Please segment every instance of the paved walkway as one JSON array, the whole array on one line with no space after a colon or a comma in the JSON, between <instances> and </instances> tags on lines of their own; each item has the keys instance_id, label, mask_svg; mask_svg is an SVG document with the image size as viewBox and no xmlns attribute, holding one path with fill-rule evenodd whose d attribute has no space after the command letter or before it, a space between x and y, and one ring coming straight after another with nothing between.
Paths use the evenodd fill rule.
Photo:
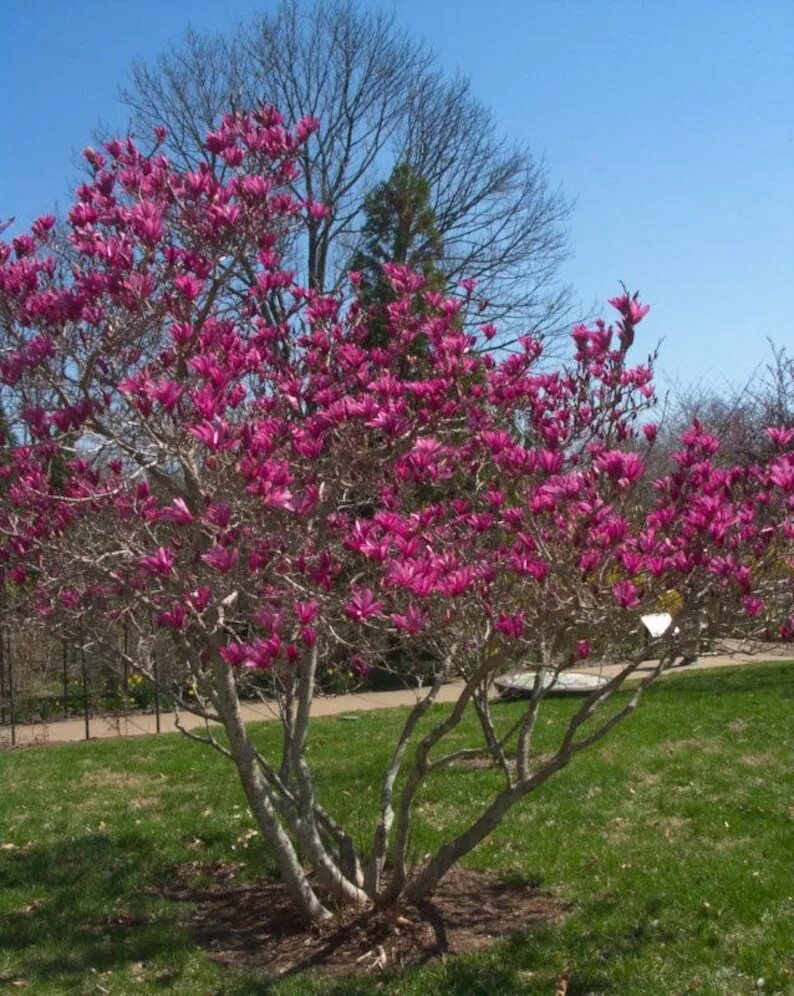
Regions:
<instances>
[{"instance_id":1,"label":"paved walkway","mask_svg":"<svg viewBox=\"0 0 794 996\"><path fill-rule=\"evenodd\" d=\"M379 709L413 705L417 697L415 689L401 689L384 692L366 692L315 698L312 709L313 716L345 715ZM86 739L84 719L71 719L56 722L19 725L15 728L17 746L80 741ZM95 739L152 735L157 733L157 720L154 714L137 713L127 716L92 717L89 722L90 738ZM692 664L676 668L665 674L697 671L726 666L754 665L773 660L792 659L792 648L772 646L751 656L746 654L704 656ZM264 703L243 703L242 710L246 722L278 719L277 709ZM438 701L444 703L455 702L461 686L461 682L451 682L440 690ZM615 674L620 668L616 665L596 665L577 669L607 676ZM174 714L163 712L160 717L160 732L176 732ZM179 719L186 730L199 728L204 725L199 718L182 712ZM0 726L0 746L8 746L10 742L10 729ZM637 673L641 676L653 668L653 661L641 665Z\"/></svg>"}]
</instances>

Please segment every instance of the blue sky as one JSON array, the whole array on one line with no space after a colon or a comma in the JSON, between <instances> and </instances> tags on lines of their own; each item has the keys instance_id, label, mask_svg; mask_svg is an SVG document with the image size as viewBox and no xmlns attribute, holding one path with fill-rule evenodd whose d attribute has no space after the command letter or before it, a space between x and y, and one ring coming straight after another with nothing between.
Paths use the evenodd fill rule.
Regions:
<instances>
[{"instance_id":1,"label":"blue sky","mask_svg":"<svg viewBox=\"0 0 794 996\"><path fill-rule=\"evenodd\" d=\"M463 71L506 132L545 159L552 181L576 202L569 229L574 256L563 273L588 306L613 295L620 279L640 290L653 309L643 326L649 346L664 337L659 369L662 383L740 383L768 356L767 337L794 351L794 3L787 0L501 0L495 7L480 0L403 0L394 8L399 21L434 46L445 69ZM75 156L100 120L123 131L127 119L115 96L134 57L153 58L189 24L201 31L221 30L269 4L247 0L4 0L0 38L0 218L15 215L23 223L65 201Z\"/></svg>"}]
</instances>

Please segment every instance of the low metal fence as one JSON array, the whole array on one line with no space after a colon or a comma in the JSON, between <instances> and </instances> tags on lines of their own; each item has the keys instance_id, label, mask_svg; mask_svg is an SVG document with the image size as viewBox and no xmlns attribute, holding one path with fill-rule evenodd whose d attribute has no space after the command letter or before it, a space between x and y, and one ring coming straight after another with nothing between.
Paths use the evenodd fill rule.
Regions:
<instances>
[{"instance_id":1,"label":"low metal fence","mask_svg":"<svg viewBox=\"0 0 794 996\"><path fill-rule=\"evenodd\" d=\"M86 646L77 641L51 637L41 632L26 632L23 627L0 626L0 745L17 745L17 728L31 724L45 725L66 719L82 719L86 739L91 739L91 722L101 717L120 717L141 712L155 712L157 733L160 729L160 711L171 705L171 697L165 689L169 688L173 677L164 654L153 656L154 680L144 677L122 652L114 653L112 642L107 647ZM119 635L119 652L125 637L123 633Z\"/></svg>"}]
</instances>

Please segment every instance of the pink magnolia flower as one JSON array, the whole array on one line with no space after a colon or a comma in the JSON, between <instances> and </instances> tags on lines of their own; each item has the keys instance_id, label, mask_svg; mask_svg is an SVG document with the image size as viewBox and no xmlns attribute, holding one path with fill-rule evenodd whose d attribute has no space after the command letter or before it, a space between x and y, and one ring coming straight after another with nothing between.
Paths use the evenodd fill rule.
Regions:
<instances>
[{"instance_id":1,"label":"pink magnolia flower","mask_svg":"<svg viewBox=\"0 0 794 996\"><path fill-rule=\"evenodd\" d=\"M370 589L362 589L355 593L345 607L346 614L352 619L359 622L378 617L382 615L383 602L375 600L373 593Z\"/></svg>"},{"instance_id":2,"label":"pink magnolia flower","mask_svg":"<svg viewBox=\"0 0 794 996\"><path fill-rule=\"evenodd\" d=\"M174 286L188 301L192 301L196 299L200 293L203 287L203 282L196 277L190 274L184 274L174 278Z\"/></svg>"},{"instance_id":3,"label":"pink magnolia flower","mask_svg":"<svg viewBox=\"0 0 794 996\"><path fill-rule=\"evenodd\" d=\"M206 609L212 599L212 590L206 586L202 586L190 592L188 596L188 602L196 612L201 613Z\"/></svg>"},{"instance_id":4,"label":"pink magnolia flower","mask_svg":"<svg viewBox=\"0 0 794 996\"><path fill-rule=\"evenodd\" d=\"M173 324L167 329L176 347L183 347L187 345L193 337L194 331L192 326L189 323L182 322Z\"/></svg>"},{"instance_id":5,"label":"pink magnolia flower","mask_svg":"<svg viewBox=\"0 0 794 996\"><path fill-rule=\"evenodd\" d=\"M521 576L531 577L536 581L541 582L548 575L550 568L548 564L532 556L521 550L516 550L511 553L509 561L511 569Z\"/></svg>"},{"instance_id":6,"label":"pink magnolia flower","mask_svg":"<svg viewBox=\"0 0 794 996\"><path fill-rule=\"evenodd\" d=\"M256 610L253 616L255 622L270 635L272 635L277 632L281 625L283 620L283 614L275 605L268 604Z\"/></svg>"},{"instance_id":7,"label":"pink magnolia flower","mask_svg":"<svg viewBox=\"0 0 794 996\"><path fill-rule=\"evenodd\" d=\"M594 465L598 471L607 475L620 484L626 485L637 481L644 473L644 463L639 454L617 450L603 452L596 460Z\"/></svg>"},{"instance_id":8,"label":"pink magnolia flower","mask_svg":"<svg viewBox=\"0 0 794 996\"><path fill-rule=\"evenodd\" d=\"M193 522L194 518L183 498L177 498L168 506L160 511L159 516L160 520L177 524L188 524Z\"/></svg>"},{"instance_id":9,"label":"pink magnolia flower","mask_svg":"<svg viewBox=\"0 0 794 996\"><path fill-rule=\"evenodd\" d=\"M664 557L654 556L646 558L645 566L651 575L656 578L663 576L668 571L669 567L668 559Z\"/></svg>"},{"instance_id":10,"label":"pink magnolia flower","mask_svg":"<svg viewBox=\"0 0 794 996\"><path fill-rule=\"evenodd\" d=\"M319 604L315 601L308 601L304 602L294 602L293 609L296 618L301 624L306 625L313 623L317 618L320 609Z\"/></svg>"},{"instance_id":11,"label":"pink magnolia flower","mask_svg":"<svg viewBox=\"0 0 794 996\"><path fill-rule=\"evenodd\" d=\"M205 515L206 520L222 529L227 529L231 518L231 508L229 504L224 502L218 502L209 506Z\"/></svg>"},{"instance_id":12,"label":"pink magnolia flower","mask_svg":"<svg viewBox=\"0 0 794 996\"><path fill-rule=\"evenodd\" d=\"M230 548L218 545L216 545L201 555L200 559L205 563L222 573L228 573L234 568L238 561L239 555L237 548Z\"/></svg>"},{"instance_id":13,"label":"pink magnolia flower","mask_svg":"<svg viewBox=\"0 0 794 996\"><path fill-rule=\"evenodd\" d=\"M184 606L177 602L170 610L164 611L157 615L156 620L159 626L179 630L184 629L187 616L187 612Z\"/></svg>"},{"instance_id":14,"label":"pink magnolia flower","mask_svg":"<svg viewBox=\"0 0 794 996\"><path fill-rule=\"evenodd\" d=\"M431 591L434 580L433 572L429 571L426 564L411 560L399 560L389 564L385 580L386 584L396 587L406 588L416 594L428 595Z\"/></svg>"},{"instance_id":15,"label":"pink magnolia flower","mask_svg":"<svg viewBox=\"0 0 794 996\"><path fill-rule=\"evenodd\" d=\"M525 616L523 612L519 612L512 614L501 612L498 616L494 624L494 628L499 632L508 637L513 638L518 638L522 636L525 625Z\"/></svg>"},{"instance_id":16,"label":"pink magnolia flower","mask_svg":"<svg viewBox=\"0 0 794 996\"><path fill-rule=\"evenodd\" d=\"M312 220L322 220L331 212L327 206L315 201L309 199L305 201L306 212Z\"/></svg>"},{"instance_id":17,"label":"pink magnolia flower","mask_svg":"<svg viewBox=\"0 0 794 996\"><path fill-rule=\"evenodd\" d=\"M463 594L473 585L477 578L477 573L473 567L469 566L465 566L449 573L437 584L437 589L442 593L450 597L455 597Z\"/></svg>"},{"instance_id":18,"label":"pink magnolia flower","mask_svg":"<svg viewBox=\"0 0 794 996\"><path fill-rule=\"evenodd\" d=\"M630 551L620 551L619 558L624 568L631 574L635 575L640 572L644 564L644 558L640 554Z\"/></svg>"},{"instance_id":19,"label":"pink magnolia flower","mask_svg":"<svg viewBox=\"0 0 794 996\"><path fill-rule=\"evenodd\" d=\"M141 557L138 562L145 571L152 574L164 576L171 573L176 559L175 554L171 551L161 546L151 555Z\"/></svg>"},{"instance_id":20,"label":"pink magnolia flower","mask_svg":"<svg viewBox=\"0 0 794 996\"><path fill-rule=\"evenodd\" d=\"M422 631L426 624L427 620L427 613L413 605L409 605L404 613L392 613L389 618L393 625L398 629L414 635Z\"/></svg>"},{"instance_id":21,"label":"pink magnolia flower","mask_svg":"<svg viewBox=\"0 0 794 996\"><path fill-rule=\"evenodd\" d=\"M704 456L710 456L716 453L719 448L719 438L704 431L700 422L696 419L690 428L681 434L681 442L690 450L695 451L692 455L701 460Z\"/></svg>"},{"instance_id":22,"label":"pink magnolia flower","mask_svg":"<svg viewBox=\"0 0 794 996\"><path fill-rule=\"evenodd\" d=\"M609 303L617 310L634 324L638 324L650 310L650 306L640 304L636 295L630 296L627 292L621 296L609 299Z\"/></svg>"},{"instance_id":23,"label":"pink magnolia flower","mask_svg":"<svg viewBox=\"0 0 794 996\"><path fill-rule=\"evenodd\" d=\"M332 588L335 577L341 572L341 566L327 551L323 551L317 559L317 562L311 565L308 569L309 575L313 581L326 591Z\"/></svg>"},{"instance_id":24,"label":"pink magnolia flower","mask_svg":"<svg viewBox=\"0 0 794 996\"><path fill-rule=\"evenodd\" d=\"M538 467L546 474L556 474L561 471L564 463L564 454L559 450L541 450L536 455L536 462Z\"/></svg>"},{"instance_id":25,"label":"pink magnolia flower","mask_svg":"<svg viewBox=\"0 0 794 996\"><path fill-rule=\"evenodd\" d=\"M17 564L10 568L7 573L8 578L15 584L20 585L25 584L27 577L27 573L25 569L22 565Z\"/></svg>"},{"instance_id":26,"label":"pink magnolia flower","mask_svg":"<svg viewBox=\"0 0 794 996\"><path fill-rule=\"evenodd\" d=\"M617 604L623 608L629 609L637 607L640 603L639 590L632 581L624 580L613 585L612 590L613 595Z\"/></svg>"},{"instance_id":27,"label":"pink magnolia flower","mask_svg":"<svg viewBox=\"0 0 794 996\"><path fill-rule=\"evenodd\" d=\"M584 552L580 557L578 562L580 570L585 574L590 574L599 568L602 562L603 557L600 551L589 549Z\"/></svg>"},{"instance_id":28,"label":"pink magnolia flower","mask_svg":"<svg viewBox=\"0 0 794 996\"><path fill-rule=\"evenodd\" d=\"M302 643L308 648L314 647L317 641L317 632L315 627L307 625L301 628L299 633Z\"/></svg>"},{"instance_id":29,"label":"pink magnolia flower","mask_svg":"<svg viewBox=\"0 0 794 996\"><path fill-rule=\"evenodd\" d=\"M80 600L78 592L70 588L60 591L60 599L65 608L74 609L79 606Z\"/></svg>"},{"instance_id":30,"label":"pink magnolia flower","mask_svg":"<svg viewBox=\"0 0 794 996\"><path fill-rule=\"evenodd\" d=\"M45 215L37 218L32 227L33 234L41 241L45 240L48 234L54 226L56 220L54 216L50 215Z\"/></svg>"},{"instance_id":31,"label":"pink magnolia flower","mask_svg":"<svg viewBox=\"0 0 794 996\"><path fill-rule=\"evenodd\" d=\"M373 669L371 664L367 662L364 658L359 655L356 655L350 659L349 664L351 670L361 678L364 679L370 675Z\"/></svg>"},{"instance_id":32,"label":"pink magnolia flower","mask_svg":"<svg viewBox=\"0 0 794 996\"><path fill-rule=\"evenodd\" d=\"M642 430L648 443L653 443L657 437L658 433L658 425L653 423L649 423L644 425Z\"/></svg>"},{"instance_id":33,"label":"pink magnolia flower","mask_svg":"<svg viewBox=\"0 0 794 996\"><path fill-rule=\"evenodd\" d=\"M310 135L318 130L320 126L320 119L310 115L306 115L298 121L294 129L297 142L302 143L306 141Z\"/></svg>"},{"instance_id":34,"label":"pink magnolia flower","mask_svg":"<svg viewBox=\"0 0 794 996\"><path fill-rule=\"evenodd\" d=\"M249 655L249 648L245 643L231 642L219 648L219 655L230 665L236 667L240 666L245 662Z\"/></svg>"},{"instance_id":35,"label":"pink magnolia flower","mask_svg":"<svg viewBox=\"0 0 794 996\"><path fill-rule=\"evenodd\" d=\"M247 645L247 654L243 663L246 668L257 669L266 669L272 667L281 649L281 640L276 634L265 640L257 638Z\"/></svg>"},{"instance_id":36,"label":"pink magnolia flower","mask_svg":"<svg viewBox=\"0 0 794 996\"><path fill-rule=\"evenodd\" d=\"M770 480L778 487L786 492L790 492L794 491L794 460L786 464L781 462L774 466L770 473Z\"/></svg>"},{"instance_id":37,"label":"pink magnolia flower","mask_svg":"<svg viewBox=\"0 0 794 996\"><path fill-rule=\"evenodd\" d=\"M787 446L794 441L794 428L782 427L769 427L764 430L771 442L776 446L782 448Z\"/></svg>"},{"instance_id":38,"label":"pink magnolia flower","mask_svg":"<svg viewBox=\"0 0 794 996\"><path fill-rule=\"evenodd\" d=\"M198 425L190 427L189 431L207 447L212 450L220 450L224 448L228 440L229 434L227 424L221 420L217 420L214 422L203 422Z\"/></svg>"}]
</instances>

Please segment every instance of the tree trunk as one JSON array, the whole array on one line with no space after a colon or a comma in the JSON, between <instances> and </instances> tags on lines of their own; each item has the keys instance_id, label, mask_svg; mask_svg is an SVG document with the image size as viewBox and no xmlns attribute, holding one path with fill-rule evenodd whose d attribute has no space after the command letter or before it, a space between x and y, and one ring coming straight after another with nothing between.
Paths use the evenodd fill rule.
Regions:
<instances>
[{"instance_id":1,"label":"tree trunk","mask_svg":"<svg viewBox=\"0 0 794 996\"><path fill-rule=\"evenodd\" d=\"M313 778L305 757L318 656L316 645L307 657L299 671L295 720L290 744L291 764L295 779L297 808L299 816L292 825L304 854L312 863L319 880L340 903L364 906L368 901L368 896L355 882L348 879L323 845L316 819L316 805Z\"/></svg>"},{"instance_id":2,"label":"tree trunk","mask_svg":"<svg viewBox=\"0 0 794 996\"><path fill-rule=\"evenodd\" d=\"M280 823L262 772L259 766L254 748L248 737L240 709L231 668L216 655L213 665L218 710L229 738L230 751L251 809L265 839L273 850L283 882L296 909L306 921L315 922L329 919L332 915L321 903L308 880L291 840Z\"/></svg>"}]
</instances>

